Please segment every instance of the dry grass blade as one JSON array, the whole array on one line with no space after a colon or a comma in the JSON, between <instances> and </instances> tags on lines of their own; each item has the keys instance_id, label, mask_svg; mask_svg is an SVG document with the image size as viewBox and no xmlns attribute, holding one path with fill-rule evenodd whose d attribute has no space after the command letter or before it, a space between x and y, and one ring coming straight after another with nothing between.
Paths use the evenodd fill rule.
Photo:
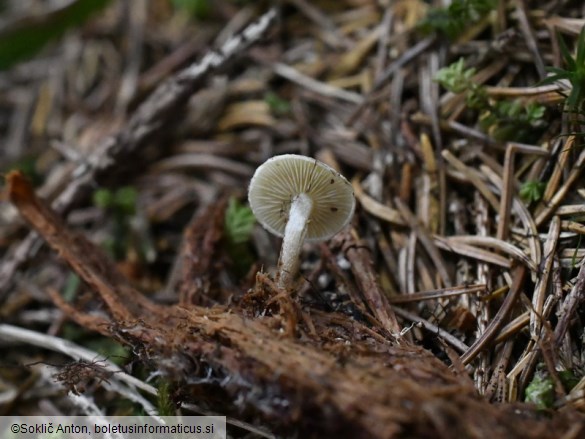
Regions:
<instances>
[{"instance_id":1,"label":"dry grass blade","mask_svg":"<svg viewBox=\"0 0 585 439\"><path fill-rule=\"evenodd\" d=\"M469 286L463 286L420 292L415 292L404 295L394 296L390 297L390 302L395 304L400 303L405 303L421 301L434 299L438 299L467 294L471 294L486 291L486 285L471 285Z\"/></svg>"},{"instance_id":2,"label":"dry grass blade","mask_svg":"<svg viewBox=\"0 0 585 439\"><path fill-rule=\"evenodd\" d=\"M501 240L507 240L510 220L510 210L512 205L514 185L514 160L516 153L520 152L526 154L532 154L546 157L549 153L541 148L528 145L523 145L516 143L510 143L507 147L504 162L504 171L501 198L499 212L499 219L497 233L497 238Z\"/></svg>"},{"instance_id":3,"label":"dry grass blade","mask_svg":"<svg viewBox=\"0 0 585 439\"><path fill-rule=\"evenodd\" d=\"M492 247L506 254L512 258L521 262L527 266L532 271L537 271L537 267L534 262L523 252L520 249L509 243L496 238L484 236L452 236L454 237L443 238L447 246L457 242L473 246L481 246Z\"/></svg>"},{"instance_id":4,"label":"dry grass blade","mask_svg":"<svg viewBox=\"0 0 585 439\"><path fill-rule=\"evenodd\" d=\"M435 236L434 239L435 243L439 248L484 262L494 264L506 268L511 268L512 265L509 259L490 251L447 238Z\"/></svg>"},{"instance_id":5,"label":"dry grass blade","mask_svg":"<svg viewBox=\"0 0 585 439\"><path fill-rule=\"evenodd\" d=\"M365 193L357 177L352 180L352 186L357 199L366 211L375 217L393 224L402 226L406 224L398 211L380 203Z\"/></svg>"},{"instance_id":6,"label":"dry grass blade","mask_svg":"<svg viewBox=\"0 0 585 439\"><path fill-rule=\"evenodd\" d=\"M452 283L450 275L445 262L437 247L434 242L432 237L421 224L419 224L418 220L409 209L398 197L394 199L400 213L406 222L412 229L431 258L443 282L446 287L451 287Z\"/></svg>"},{"instance_id":7,"label":"dry grass blade","mask_svg":"<svg viewBox=\"0 0 585 439\"><path fill-rule=\"evenodd\" d=\"M464 175L486 199L494 210L498 212L499 206L499 202L495 196L482 179L478 176L476 172L467 167L463 162L458 159L448 150L442 150L442 157L458 171L464 174Z\"/></svg>"},{"instance_id":8,"label":"dry grass blade","mask_svg":"<svg viewBox=\"0 0 585 439\"><path fill-rule=\"evenodd\" d=\"M547 239L544 244L544 258L541 270L536 284L534 290L532 302L533 307L531 311L530 324L530 331L532 336L536 338L540 333L542 322L542 315L546 292L548 288L553 262L554 256L558 241L560 230L560 221L558 216L555 216L551 222Z\"/></svg>"},{"instance_id":9,"label":"dry grass blade","mask_svg":"<svg viewBox=\"0 0 585 439\"><path fill-rule=\"evenodd\" d=\"M448 332L440 328L415 314L402 309L397 308L396 313L400 316L418 324L422 325L425 329L432 333L436 334L443 339L449 344L455 348L460 352L463 353L469 350L469 347L463 343L458 339Z\"/></svg>"},{"instance_id":10,"label":"dry grass blade","mask_svg":"<svg viewBox=\"0 0 585 439\"><path fill-rule=\"evenodd\" d=\"M485 331L465 353L461 357L462 364L468 364L490 343L496 338L500 329L504 324L521 292L522 286L524 282L526 271L525 267L519 267L514 270L513 283L503 303L497 313L488 326Z\"/></svg>"},{"instance_id":11,"label":"dry grass blade","mask_svg":"<svg viewBox=\"0 0 585 439\"><path fill-rule=\"evenodd\" d=\"M567 194L570 188L578 179L581 175L582 169L585 163L585 149L579 155L574 165L571 169L563 185L559 187L557 191L552 196L544 208L537 215L535 219L536 226L539 226L554 213L555 209L560 205Z\"/></svg>"},{"instance_id":12,"label":"dry grass blade","mask_svg":"<svg viewBox=\"0 0 585 439\"><path fill-rule=\"evenodd\" d=\"M363 97L355 93L346 91L337 87L321 82L301 73L297 70L291 67L281 63L275 63L272 68L276 74L285 78L313 92L324 96L338 99L355 104L359 104L363 102Z\"/></svg>"}]
</instances>

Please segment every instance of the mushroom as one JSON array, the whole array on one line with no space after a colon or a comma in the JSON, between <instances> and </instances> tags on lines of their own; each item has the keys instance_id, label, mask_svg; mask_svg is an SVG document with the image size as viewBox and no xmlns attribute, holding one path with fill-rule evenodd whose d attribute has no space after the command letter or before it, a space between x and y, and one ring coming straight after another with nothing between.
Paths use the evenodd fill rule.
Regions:
<instances>
[{"instance_id":1,"label":"mushroom","mask_svg":"<svg viewBox=\"0 0 585 439\"><path fill-rule=\"evenodd\" d=\"M278 287L285 288L290 286L298 271L300 253L304 241L311 242L323 241L333 236L350 222L355 206L355 199L351 185L343 176L327 165L315 159L304 156L290 154L277 156L268 160L257 169L250 183L248 195L249 203L254 214L263 227L272 233L284 238L279 259Z\"/></svg>"}]
</instances>

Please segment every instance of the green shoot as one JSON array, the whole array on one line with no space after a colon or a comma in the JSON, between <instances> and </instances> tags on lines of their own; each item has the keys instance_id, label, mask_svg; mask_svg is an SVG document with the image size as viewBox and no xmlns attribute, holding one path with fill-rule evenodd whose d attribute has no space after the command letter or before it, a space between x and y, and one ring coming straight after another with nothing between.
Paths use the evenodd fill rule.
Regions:
<instances>
[{"instance_id":1,"label":"green shoot","mask_svg":"<svg viewBox=\"0 0 585 439\"><path fill-rule=\"evenodd\" d=\"M563 38L559 34L558 38L561 55L566 66L566 69L551 67L546 69L553 74L542 81L541 84L549 84L561 80L568 80L571 84L572 88L566 101L566 105L570 111L578 111L583 109L585 98L585 25L579 34L575 57L572 56Z\"/></svg>"},{"instance_id":2,"label":"green shoot","mask_svg":"<svg viewBox=\"0 0 585 439\"><path fill-rule=\"evenodd\" d=\"M171 387L169 381L161 379L158 384L157 391L158 389L157 400L157 408L160 416L175 416L176 414L175 405L172 400L171 395Z\"/></svg>"},{"instance_id":3,"label":"green shoot","mask_svg":"<svg viewBox=\"0 0 585 439\"><path fill-rule=\"evenodd\" d=\"M551 408L554 402L554 389L552 379L540 372L537 372L525 391L525 402L536 404L539 409L546 409Z\"/></svg>"},{"instance_id":4,"label":"green shoot","mask_svg":"<svg viewBox=\"0 0 585 439\"><path fill-rule=\"evenodd\" d=\"M251 209L247 206L241 204L236 198L233 197L229 200L224 219L224 228L226 240L226 249L234 265L234 271L238 277L245 275L253 263L254 259L248 244L256 221Z\"/></svg>"},{"instance_id":5,"label":"green shoot","mask_svg":"<svg viewBox=\"0 0 585 439\"><path fill-rule=\"evenodd\" d=\"M520 196L525 202L530 203L539 201L542 197L544 193L546 187L546 183L537 181L530 181L523 183L520 189Z\"/></svg>"},{"instance_id":6,"label":"green shoot","mask_svg":"<svg viewBox=\"0 0 585 439\"><path fill-rule=\"evenodd\" d=\"M470 89L474 84L472 78L476 72L475 68L465 68L465 62L463 58L460 58L457 62L450 64L450 65L439 70L435 76L435 81L439 82L446 90L457 94L462 93Z\"/></svg>"},{"instance_id":7,"label":"green shoot","mask_svg":"<svg viewBox=\"0 0 585 439\"><path fill-rule=\"evenodd\" d=\"M475 68L465 68L464 59L460 58L458 61L450 65L439 70L434 79L447 90L457 94L466 93L466 102L469 108L479 110L487 109L489 105L487 94L484 87L477 84L472 80L476 72Z\"/></svg>"},{"instance_id":8,"label":"green shoot","mask_svg":"<svg viewBox=\"0 0 585 439\"><path fill-rule=\"evenodd\" d=\"M542 410L552 408L555 400L554 383L547 373L543 371L542 365L539 365L538 369L534 376L533 380L529 383L525 391L525 401L527 402L536 404L538 408ZM580 381L571 370L558 371L558 376L565 391L568 392L575 387L578 383Z\"/></svg>"},{"instance_id":9,"label":"green shoot","mask_svg":"<svg viewBox=\"0 0 585 439\"><path fill-rule=\"evenodd\" d=\"M545 107L536 103L523 104L520 100L516 100L510 101L505 100L496 102L480 116L480 126L493 137L497 140L503 141L507 140L512 141L531 141L535 137L540 134L541 129L545 127L545 122L543 118L545 113Z\"/></svg>"},{"instance_id":10,"label":"green shoot","mask_svg":"<svg viewBox=\"0 0 585 439\"><path fill-rule=\"evenodd\" d=\"M230 243L237 244L246 243L249 239L256 221L251 209L247 206L241 204L236 198L233 197L229 200L225 215L225 232Z\"/></svg>"},{"instance_id":11,"label":"green shoot","mask_svg":"<svg viewBox=\"0 0 585 439\"><path fill-rule=\"evenodd\" d=\"M489 98L485 87L474 82L473 77L476 72L475 68L465 68L463 57L456 62L438 71L434 78L445 89L453 93L460 94L465 93L466 103L469 108L480 112L480 127L496 139L502 141L530 141L535 135L539 134L539 130L544 127L544 119L545 107L535 103L525 104L519 100L509 101L505 100L492 103Z\"/></svg>"},{"instance_id":12,"label":"green shoot","mask_svg":"<svg viewBox=\"0 0 585 439\"><path fill-rule=\"evenodd\" d=\"M98 207L111 210L117 214L128 216L134 214L136 210L136 205L137 193L135 188L131 187L123 187L116 190L115 192L108 189L99 189L94 192L93 197L93 203Z\"/></svg>"},{"instance_id":13,"label":"green shoot","mask_svg":"<svg viewBox=\"0 0 585 439\"><path fill-rule=\"evenodd\" d=\"M461 34L471 24L476 23L494 9L496 4L495 0L453 0L451 4L446 8L435 8L430 10L427 16L419 26L425 32L430 32L435 31L445 35L452 40Z\"/></svg>"},{"instance_id":14,"label":"green shoot","mask_svg":"<svg viewBox=\"0 0 585 439\"><path fill-rule=\"evenodd\" d=\"M563 370L558 372L560 381L563 385L565 391L570 392L581 380L570 370Z\"/></svg>"},{"instance_id":15,"label":"green shoot","mask_svg":"<svg viewBox=\"0 0 585 439\"><path fill-rule=\"evenodd\" d=\"M265 102L267 103L272 113L278 116L285 115L289 113L291 109L291 105L287 100L283 99L274 92L267 92L264 97Z\"/></svg>"}]
</instances>

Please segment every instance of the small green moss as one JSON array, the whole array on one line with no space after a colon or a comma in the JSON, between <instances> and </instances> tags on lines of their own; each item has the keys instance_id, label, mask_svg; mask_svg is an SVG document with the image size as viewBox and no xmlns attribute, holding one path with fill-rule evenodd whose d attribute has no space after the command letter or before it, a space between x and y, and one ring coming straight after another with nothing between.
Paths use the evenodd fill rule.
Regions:
<instances>
[{"instance_id":1,"label":"small green moss","mask_svg":"<svg viewBox=\"0 0 585 439\"><path fill-rule=\"evenodd\" d=\"M554 388L552 380L550 377L543 375L545 373L537 372L525 391L525 402L536 404L539 409L546 409L551 408L554 402Z\"/></svg>"}]
</instances>

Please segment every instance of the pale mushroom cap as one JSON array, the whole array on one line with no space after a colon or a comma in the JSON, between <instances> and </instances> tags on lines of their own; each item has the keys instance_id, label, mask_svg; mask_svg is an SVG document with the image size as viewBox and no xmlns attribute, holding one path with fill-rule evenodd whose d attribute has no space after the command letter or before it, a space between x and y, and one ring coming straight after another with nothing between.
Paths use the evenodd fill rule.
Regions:
<instances>
[{"instance_id":1,"label":"pale mushroom cap","mask_svg":"<svg viewBox=\"0 0 585 439\"><path fill-rule=\"evenodd\" d=\"M304 193L311 197L314 205L309 218L306 241L318 241L328 239L342 229L350 220L353 214L355 206L355 197L350 183L339 173L325 164L315 159L298 155L281 155L269 159L257 169L250 183L248 195L250 206L258 221L269 231L278 236L283 236L288 219L291 202L299 194Z\"/></svg>"}]
</instances>

